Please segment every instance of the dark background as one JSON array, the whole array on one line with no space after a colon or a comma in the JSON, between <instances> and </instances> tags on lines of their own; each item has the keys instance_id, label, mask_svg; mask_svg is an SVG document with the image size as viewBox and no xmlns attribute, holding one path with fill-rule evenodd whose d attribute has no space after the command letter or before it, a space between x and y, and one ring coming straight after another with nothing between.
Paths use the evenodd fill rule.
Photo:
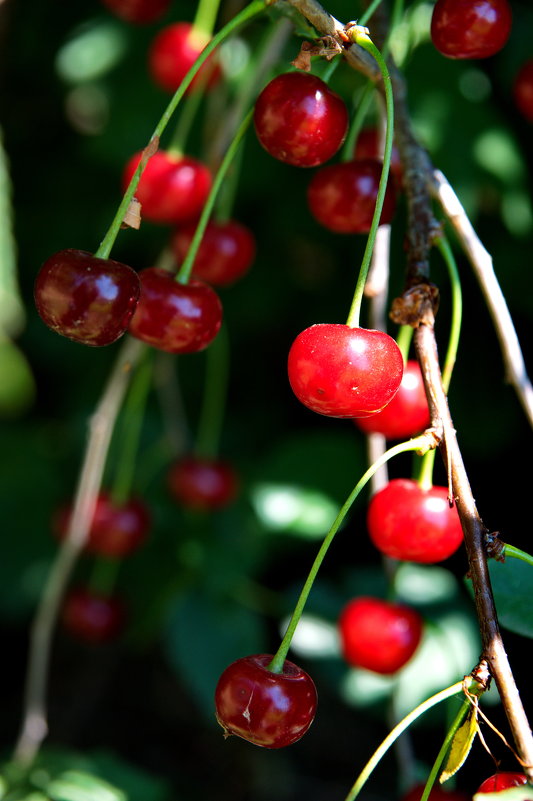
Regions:
<instances>
[{"instance_id":1,"label":"dark background","mask_svg":"<svg viewBox=\"0 0 533 801\"><path fill-rule=\"evenodd\" d=\"M363 438L348 421L322 419L300 406L287 386L286 353L296 333L315 322L343 322L348 311L365 238L336 236L318 228L307 211L304 194L311 173L274 162L248 133L234 214L255 233L258 258L246 279L221 292L231 352L227 413L220 448L244 477L239 503L214 519L196 521L174 505L165 491L165 462L151 463L152 446L165 436L157 394L150 395L135 481L153 511L154 529L148 546L121 566L117 588L131 606L131 621L121 641L95 650L57 630L50 682L50 760L85 768L127 790L131 797L245 799L342 798L389 727L389 703L346 703L340 691L348 671L338 656L293 656L314 675L320 694L319 714L307 737L285 752L266 752L236 740L224 741L212 715L211 702L215 679L230 661L255 650L276 650L281 616L289 612L319 543L290 529L274 534L261 523L251 499L258 482L295 483L321 492L340 505L366 467ZM152 84L146 70L146 51L157 29L170 21L193 18L195 3L174 1L162 21L140 28L111 17L98 1L6 0L0 6L0 87L2 132L10 170L19 284L28 317L16 341L33 375L34 391L21 395L1 422L0 634L3 680L0 746L8 759L20 724L29 623L56 547L49 526L54 509L73 493L89 420L120 345L95 350L70 343L46 329L34 310L31 286L41 263L55 251L69 247L96 251L120 200L120 175L126 159L146 143L169 98ZM423 32L432 4L405 4L423 33L404 65L414 122L435 163L455 187L493 259L520 338L527 366L531 366L532 128L518 113L512 100L512 76L532 52L533 11L529 2L513 0L514 27L505 50L483 62L452 62L437 54ZM451 408L477 504L486 525L520 548L530 549L530 480L527 444L532 433L513 391L506 383L500 349L469 263L457 252L464 296L464 317L459 354L450 391ZM350 594L385 591L379 558L366 539L362 497L332 547L310 600L310 610L332 625ZM415 770L410 772L404 755L387 757L370 782L365 797L396 798L414 775L425 776L445 732L445 714L435 714L411 733ZM75 80L61 73L58 60L66 44L87 31L105 29L113 36L103 50L116 56L101 74ZM152 265L167 242L168 230L146 223L139 232L122 232L111 255L139 269ZM184 431L193 436L202 392L205 358L200 354L179 361L178 374L185 412ZM464 583L465 561L461 551L443 566L455 579L455 596L439 607L419 606L434 621L454 604L461 620L473 622L472 606ZM525 705L531 702L528 639L504 630L507 648ZM405 209L401 197L393 226L390 297L402 291ZM477 743L456 784L470 794L493 769L493 761ZM431 266L442 297L436 332L442 353L446 346L450 310L447 274L437 253ZM190 152L199 156L217 124L212 104L203 106L189 140ZM332 81L348 100L356 98L363 81L343 64ZM266 27L262 20L241 33L252 53ZM336 0L327 9L342 21L354 17L353 3ZM511 754L488 732L496 757L514 769ZM410 474L410 456L391 462L390 476ZM281 69L288 66L300 46L296 36L285 46ZM500 706L490 705L490 718L508 733ZM80 117L79 94L96 102L87 117ZM84 558L75 571L80 580L90 574L92 563ZM466 657L452 682L474 666ZM435 482L446 480L437 459Z\"/></svg>"}]
</instances>

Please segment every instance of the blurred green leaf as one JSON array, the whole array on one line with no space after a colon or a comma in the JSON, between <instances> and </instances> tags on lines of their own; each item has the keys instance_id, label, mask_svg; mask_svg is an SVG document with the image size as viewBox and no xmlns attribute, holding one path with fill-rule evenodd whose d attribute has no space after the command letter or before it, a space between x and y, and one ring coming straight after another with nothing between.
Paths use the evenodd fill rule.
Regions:
<instances>
[{"instance_id":1,"label":"blurred green leaf","mask_svg":"<svg viewBox=\"0 0 533 801\"><path fill-rule=\"evenodd\" d=\"M504 562L489 560L489 569L495 602L499 621L501 626L525 637L533 637L533 619L531 613L531 600L533 596L533 568L525 562L508 557Z\"/></svg>"}]
</instances>

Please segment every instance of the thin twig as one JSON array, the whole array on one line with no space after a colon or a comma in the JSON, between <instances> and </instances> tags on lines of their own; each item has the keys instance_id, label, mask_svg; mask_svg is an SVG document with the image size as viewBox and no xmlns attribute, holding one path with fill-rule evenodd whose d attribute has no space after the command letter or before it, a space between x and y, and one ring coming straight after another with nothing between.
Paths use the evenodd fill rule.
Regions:
<instances>
[{"instance_id":1,"label":"thin twig","mask_svg":"<svg viewBox=\"0 0 533 801\"><path fill-rule=\"evenodd\" d=\"M48 732L46 697L52 640L60 606L76 561L86 543L113 430L130 377L133 365L137 362L145 346L141 341L127 338L109 378L99 403L89 423L89 436L83 464L80 474L67 536L59 548L55 560L52 564L31 628L29 653L24 700L24 709L21 730L14 752L14 759L22 765L31 764Z\"/></svg>"}]
</instances>

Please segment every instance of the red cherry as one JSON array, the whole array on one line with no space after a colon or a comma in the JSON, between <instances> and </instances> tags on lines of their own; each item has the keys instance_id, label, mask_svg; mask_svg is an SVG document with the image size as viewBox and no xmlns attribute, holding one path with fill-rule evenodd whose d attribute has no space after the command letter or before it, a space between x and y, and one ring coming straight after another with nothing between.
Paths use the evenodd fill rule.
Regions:
<instances>
[{"instance_id":1,"label":"red cherry","mask_svg":"<svg viewBox=\"0 0 533 801\"><path fill-rule=\"evenodd\" d=\"M79 587L71 590L67 595L64 602L62 612L62 622L66 630L78 639L91 644L99 644L115 639L123 629L126 621L126 611L122 602L119 598L98 595L83 587Z\"/></svg>"},{"instance_id":2,"label":"red cherry","mask_svg":"<svg viewBox=\"0 0 533 801\"><path fill-rule=\"evenodd\" d=\"M524 63L516 75L513 86L513 92L516 105L525 118L533 123L533 58Z\"/></svg>"},{"instance_id":3,"label":"red cherry","mask_svg":"<svg viewBox=\"0 0 533 801\"><path fill-rule=\"evenodd\" d=\"M516 786L520 786L526 784L528 780L525 774L517 772L497 772L482 782L482 784L477 789L476 793L482 793L497 792Z\"/></svg>"},{"instance_id":4,"label":"red cherry","mask_svg":"<svg viewBox=\"0 0 533 801\"><path fill-rule=\"evenodd\" d=\"M160 268L153 267L142 270L139 274L141 285L141 296L135 313L130 323L129 333L156 348L172 353L189 353L203 350L209 345L219 331L222 321L222 307L219 297L209 285L199 281L190 281L187 285L177 281L172 274Z\"/></svg>"},{"instance_id":5,"label":"red cherry","mask_svg":"<svg viewBox=\"0 0 533 801\"><path fill-rule=\"evenodd\" d=\"M145 24L153 22L161 18L166 12L169 6L170 0L102 0L103 4L116 16L127 22L137 24Z\"/></svg>"},{"instance_id":6,"label":"red cherry","mask_svg":"<svg viewBox=\"0 0 533 801\"><path fill-rule=\"evenodd\" d=\"M471 796L458 790L447 790L438 784L434 784L429 795L428 801L471 801ZM400 801L420 801L426 784L419 783L413 787L401 797Z\"/></svg>"},{"instance_id":7,"label":"red cherry","mask_svg":"<svg viewBox=\"0 0 533 801\"><path fill-rule=\"evenodd\" d=\"M362 128L357 137L353 154L355 160L369 159L376 160L382 160L381 137L380 133L377 128L373 127ZM399 151L397 146L393 145L391 156L390 170L396 183L397 188L401 186L403 178L402 166Z\"/></svg>"},{"instance_id":8,"label":"red cherry","mask_svg":"<svg viewBox=\"0 0 533 801\"><path fill-rule=\"evenodd\" d=\"M151 45L148 56L148 68L153 81L164 90L172 93L177 90L185 76L209 41L209 37L194 29L192 23L178 22L165 27L156 35ZM211 88L217 84L221 77L221 71L213 56L209 56L189 86L187 92L202 87Z\"/></svg>"},{"instance_id":9,"label":"red cherry","mask_svg":"<svg viewBox=\"0 0 533 801\"><path fill-rule=\"evenodd\" d=\"M193 277L198 278L216 286L227 286L244 276L249 269L254 260L256 251L255 240L251 232L244 225L232 220L224 222L219 222L212 220L207 225L195 258L192 273ZM182 263L186 256L196 229L196 223L178 228L172 239L172 247L178 263Z\"/></svg>"},{"instance_id":10,"label":"red cherry","mask_svg":"<svg viewBox=\"0 0 533 801\"><path fill-rule=\"evenodd\" d=\"M421 372L418 362L410 359L405 365L403 375L399 389L390 402L383 410L367 418L357 418L355 421L359 429L366 433L378 432L382 434L389 439L406 439L414 436L429 426L430 422L430 416Z\"/></svg>"},{"instance_id":11,"label":"red cherry","mask_svg":"<svg viewBox=\"0 0 533 801\"><path fill-rule=\"evenodd\" d=\"M362 159L356 161L344 162L326 166L315 173L308 187L307 194L308 206L315 219L322 225L332 231L339 233L369 233L376 204L378 189L383 163L374 159ZM396 196L393 182L388 181L380 220L382 224L390 223L395 210Z\"/></svg>"},{"instance_id":12,"label":"red cherry","mask_svg":"<svg viewBox=\"0 0 533 801\"><path fill-rule=\"evenodd\" d=\"M116 505L107 492L101 492L97 500L92 524L90 528L87 546L87 551L99 555L115 558L123 557L130 554L139 548L145 542L151 523L149 511L143 502L137 498L131 498L124 504ZM54 518L53 525L57 535L61 540L66 536L72 512L72 504L59 509Z\"/></svg>"},{"instance_id":13,"label":"red cherry","mask_svg":"<svg viewBox=\"0 0 533 801\"><path fill-rule=\"evenodd\" d=\"M437 0L434 6L431 23L431 38L436 49L445 56L456 59L482 59L493 55L503 48L509 37L512 24L512 13L508 0Z\"/></svg>"},{"instance_id":14,"label":"red cherry","mask_svg":"<svg viewBox=\"0 0 533 801\"><path fill-rule=\"evenodd\" d=\"M349 118L345 103L340 96L330 90L326 83L314 75L303 72L294 72L278 75L264 88L257 99L254 111L254 125L259 142L271 156L283 162L300 167L313 167L324 163L338 151L346 136Z\"/></svg>"},{"instance_id":15,"label":"red cherry","mask_svg":"<svg viewBox=\"0 0 533 801\"><path fill-rule=\"evenodd\" d=\"M342 611L339 620L339 629L343 656L350 665L387 675L395 673L407 663L416 651L421 639L423 628L422 618L415 610L405 606L370 597L360 597L349 602Z\"/></svg>"},{"instance_id":16,"label":"red cherry","mask_svg":"<svg viewBox=\"0 0 533 801\"><path fill-rule=\"evenodd\" d=\"M448 491L446 487L434 486L429 489L422 489L416 481L402 478L392 480L372 497L367 511L367 525L370 537L376 547L384 554L396 559L421 563L433 563L446 559L457 550L463 539L461 524L455 505L450 507L448 500Z\"/></svg>"},{"instance_id":17,"label":"red cherry","mask_svg":"<svg viewBox=\"0 0 533 801\"><path fill-rule=\"evenodd\" d=\"M176 225L187 222L198 217L205 203L212 184L212 176L207 167L194 158L172 154L164 151L157 151L149 160L141 176L135 195L142 207L141 213L144 218L154 223ZM142 152L138 152L130 158L124 169L122 181L124 192L127 187L142 157Z\"/></svg>"},{"instance_id":18,"label":"red cherry","mask_svg":"<svg viewBox=\"0 0 533 801\"><path fill-rule=\"evenodd\" d=\"M221 460L205 459L192 456L188 456L181 459L170 468L168 475L168 483L171 494L184 506L192 509L211 510L219 509L231 503L236 497L239 483L236 474L231 465Z\"/></svg>"},{"instance_id":19,"label":"red cherry","mask_svg":"<svg viewBox=\"0 0 533 801\"><path fill-rule=\"evenodd\" d=\"M318 324L306 329L297 336L290 349L288 360L288 372L290 385L300 401L315 412L334 417L354 417L367 416L380 411L391 401L400 386L403 370L403 358L395 341L388 335L380 331L355 328L341 324Z\"/></svg>"},{"instance_id":20,"label":"red cherry","mask_svg":"<svg viewBox=\"0 0 533 801\"><path fill-rule=\"evenodd\" d=\"M48 327L71 340L92 346L103 346L113 343L124 333L133 314L140 296L140 285L137 273L127 265L108 259L98 258L87 252L73 249L67 249L56 253L44 262L37 276L34 287L34 299L38 313Z\"/></svg>"},{"instance_id":21,"label":"red cherry","mask_svg":"<svg viewBox=\"0 0 533 801\"><path fill-rule=\"evenodd\" d=\"M310 676L298 666L286 659L281 673L274 673L268 668L273 656L261 654L242 658L229 665L222 674L216 687L215 696L216 717L227 736L234 734L254 744L271 749L284 747L293 744L305 734L314 719L317 703L317 695L314 683Z\"/></svg>"}]
</instances>

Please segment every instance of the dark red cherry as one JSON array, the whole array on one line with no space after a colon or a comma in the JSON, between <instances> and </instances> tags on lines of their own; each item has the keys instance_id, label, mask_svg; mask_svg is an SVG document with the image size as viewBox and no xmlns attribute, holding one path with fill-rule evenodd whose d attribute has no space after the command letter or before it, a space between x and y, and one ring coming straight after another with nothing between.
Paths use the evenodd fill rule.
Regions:
<instances>
[{"instance_id":1,"label":"dark red cherry","mask_svg":"<svg viewBox=\"0 0 533 801\"><path fill-rule=\"evenodd\" d=\"M148 68L151 76L156 85L169 92L175 92L185 76L209 41L209 37L194 28L191 23L183 22L178 22L167 26L160 31L153 40L148 55ZM221 70L212 54L202 66L186 92L192 91L201 87L211 88L217 84L221 77Z\"/></svg>"},{"instance_id":2,"label":"dark red cherry","mask_svg":"<svg viewBox=\"0 0 533 801\"><path fill-rule=\"evenodd\" d=\"M103 3L114 15L127 22L137 24L148 24L160 19L166 12L169 6L170 0L102 0Z\"/></svg>"},{"instance_id":3,"label":"dark red cherry","mask_svg":"<svg viewBox=\"0 0 533 801\"><path fill-rule=\"evenodd\" d=\"M445 56L456 59L482 59L493 55L503 48L509 37L512 25L512 13L508 0L437 0L434 6L431 23L431 38L436 49Z\"/></svg>"},{"instance_id":4,"label":"dark red cherry","mask_svg":"<svg viewBox=\"0 0 533 801\"><path fill-rule=\"evenodd\" d=\"M525 774L517 772L502 772L504 771L496 773L484 780L475 793L485 793L498 792L513 787L523 785L527 783L527 778Z\"/></svg>"},{"instance_id":5,"label":"dark red cherry","mask_svg":"<svg viewBox=\"0 0 533 801\"><path fill-rule=\"evenodd\" d=\"M424 622L418 612L409 607L376 598L363 596L352 600L343 609L339 618L339 630L343 657L350 665L386 675L394 674L406 664L414 654L421 640Z\"/></svg>"},{"instance_id":6,"label":"dark red cherry","mask_svg":"<svg viewBox=\"0 0 533 801\"><path fill-rule=\"evenodd\" d=\"M368 416L380 411L392 400L400 385L403 372L403 357L394 339L381 331L350 327L342 324L318 324L306 329L297 336L290 349L288 360L289 382L295 394L304 405L318 413L335 417L353 417Z\"/></svg>"},{"instance_id":7,"label":"dark red cherry","mask_svg":"<svg viewBox=\"0 0 533 801\"><path fill-rule=\"evenodd\" d=\"M307 194L308 206L314 218L322 225L332 231L339 233L368 233L371 225L376 203L378 188L382 170L382 162L374 159L364 159L356 161L344 162L326 166L316 171L308 187ZM395 211L396 195L393 182L388 180L380 221L383 225L390 222Z\"/></svg>"},{"instance_id":8,"label":"dark red cherry","mask_svg":"<svg viewBox=\"0 0 533 801\"><path fill-rule=\"evenodd\" d=\"M525 118L533 123L533 58L524 63L516 75L513 86L513 92L516 105Z\"/></svg>"},{"instance_id":9,"label":"dark red cherry","mask_svg":"<svg viewBox=\"0 0 533 801\"><path fill-rule=\"evenodd\" d=\"M64 601L61 616L63 625L68 632L79 640L92 644L98 644L110 641L116 638L122 631L126 621L126 611L122 600L118 598L96 594L84 587L76 587L69 592Z\"/></svg>"},{"instance_id":10,"label":"dark red cherry","mask_svg":"<svg viewBox=\"0 0 533 801\"><path fill-rule=\"evenodd\" d=\"M303 736L309 728L315 716L317 704L317 695L314 683L310 676L294 663L285 660L282 673L273 673L268 667L273 657L262 654L241 658L229 665L221 675L215 691L216 716L226 735L236 735L256 745L271 749L280 748L293 744Z\"/></svg>"},{"instance_id":11,"label":"dark red cherry","mask_svg":"<svg viewBox=\"0 0 533 801\"><path fill-rule=\"evenodd\" d=\"M74 249L67 249L56 253L44 262L36 278L34 288L34 298L37 310L46 325L56 332L74 341L91 346L104 346L113 343L124 333L135 310L140 294L140 285L137 273L128 266L114 260L98 258L88 252Z\"/></svg>"},{"instance_id":12,"label":"dark red cherry","mask_svg":"<svg viewBox=\"0 0 533 801\"><path fill-rule=\"evenodd\" d=\"M471 795L456 789L451 790L447 790L439 784L434 784L429 794L428 801L471 801ZM420 783L415 785L406 793L401 797L400 801L420 801L425 787L425 783Z\"/></svg>"},{"instance_id":13,"label":"dark red cherry","mask_svg":"<svg viewBox=\"0 0 533 801\"><path fill-rule=\"evenodd\" d=\"M193 277L203 280L216 286L228 286L245 275L254 261L256 250L255 240L250 230L240 223L233 220L222 222L211 220L207 225L194 261L192 273ZM172 247L178 264L182 263L187 254L196 229L196 223L178 228L172 239Z\"/></svg>"},{"instance_id":14,"label":"dark red cherry","mask_svg":"<svg viewBox=\"0 0 533 801\"><path fill-rule=\"evenodd\" d=\"M381 136L379 130L375 127L368 127L361 129L356 140L353 155L354 160L370 159L375 160L382 160L382 155ZM390 171L395 181L397 188L401 187L403 178L402 167L399 150L396 145L393 145L391 156Z\"/></svg>"},{"instance_id":15,"label":"dark red cherry","mask_svg":"<svg viewBox=\"0 0 533 801\"><path fill-rule=\"evenodd\" d=\"M431 489L422 489L415 480L398 478L392 480L371 498L367 513L367 525L370 538L381 553L396 559L421 563L435 563L450 557L459 547L464 540L460 521L455 504L450 507L448 499L448 488L434 485Z\"/></svg>"},{"instance_id":16,"label":"dark red cherry","mask_svg":"<svg viewBox=\"0 0 533 801\"><path fill-rule=\"evenodd\" d=\"M356 418L355 422L360 430L366 433L380 433L389 439L405 439L415 436L430 425L430 416L421 372L418 362L410 359L405 365L402 379L398 390L388 405L381 411L367 418Z\"/></svg>"},{"instance_id":17,"label":"dark red cherry","mask_svg":"<svg viewBox=\"0 0 533 801\"><path fill-rule=\"evenodd\" d=\"M141 212L142 217L152 222L160 224L178 225L197 218L205 203L212 185L212 176L207 167L199 161L191 157L178 155L163 151L157 151L149 160L141 176L135 195L142 207ZM139 152L131 157L124 169L122 183L125 191L140 161L143 153Z\"/></svg>"},{"instance_id":18,"label":"dark red cherry","mask_svg":"<svg viewBox=\"0 0 533 801\"><path fill-rule=\"evenodd\" d=\"M86 551L100 555L115 558L127 556L142 546L146 540L151 523L151 516L145 504L138 498L131 498L123 504L115 504L108 492L101 492L97 499L93 520L89 532ZM53 525L56 534L61 540L66 536L72 513L72 504L60 508L54 516Z\"/></svg>"},{"instance_id":19,"label":"dark red cherry","mask_svg":"<svg viewBox=\"0 0 533 801\"><path fill-rule=\"evenodd\" d=\"M141 283L141 296L135 313L130 323L129 333L156 348L172 353L190 353L203 350L209 345L219 331L222 321L222 305L216 292L207 284L195 280L185 284L178 282L171 273L159 268L153 267L140 271L139 276Z\"/></svg>"},{"instance_id":20,"label":"dark red cherry","mask_svg":"<svg viewBox=\"0 0 533 801\"><path fill-rule=\"evenodd\" d=\"M279 75L267 84L257 99L254 111L254 125L259 142L271 156L283 162L300 167L313 167L324 163L336 153L345 139L349 118L346 106L341 97L334 92L318 77L306 72L292 72Z\"/></svg>"},{"instance_id":21,"label":"dark red cherry","mask_svg":"<svg viewBox=\"0 0 533 801\"><path fill-rule=\"evenodd\" d=\"M188 508L202 510L215 510L226 506L234 500L238 491L239 482L233 467L228 463L219 459L207 459L190 455L181 459L172 465L168 474L168 485L171 493L179 503Z\"/></svg>"}]
</instances>

